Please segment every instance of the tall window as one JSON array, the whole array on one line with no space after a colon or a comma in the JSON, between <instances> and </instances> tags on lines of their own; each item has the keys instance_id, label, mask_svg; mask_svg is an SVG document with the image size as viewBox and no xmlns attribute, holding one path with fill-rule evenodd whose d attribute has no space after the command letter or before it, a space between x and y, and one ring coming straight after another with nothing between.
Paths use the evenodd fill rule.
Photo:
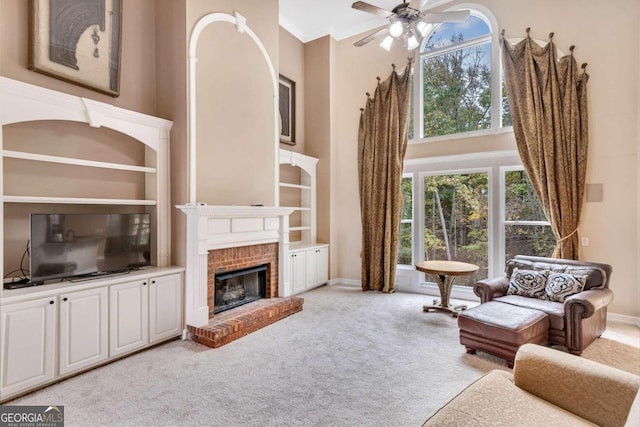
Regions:
<instances>
[{"instance_id":1,"label":"tall window","mask_svg":"<svg viewBox=\"0 0 640 427\"><path fill-rule=\"evenodd\" d=\"M522 168L503 170L504 202L503 212L505 257L505 261L518 254L525 255L551 256L556 243L555 237L552 231L550 223L546 218L529 179L527 175Z\"/></svg>"},{"instance_id":2,"label":"tall window","mask_svg":"<svg viewBox=\"0 0 640 427\"><path fill-rule=\"evenodd\" d=\"M488 172L435 175L424 176L424 260L453 260L472 263L480 266L480 270L475 275L457 278L457 284L471 286L477 280L487 277L489 259L488 254Z\"/></svg>"},{"instance_id":3,"label":"tall window","mask_svg":"<svg viewBox=\"0 0 640 427\"><path fill-rule=\"evenodd\" d=\"M397 258L397 264L402 265L413 265L413 236L413 179L411 174L403 176L401 185L403 198L401 222L400 229L399 242Z\"/></svg>"},{"instance_id":4,"label":"tall window","mask_svg":"<svg viewBox=\"0 0 640 427\"><path fill-rule=\"evenodd\" d=\"M507 105L504 99L497 42L488 18L473 10L471 16L463 23L446 23L435 25L432 30L425 38L419 53L419 78L415 79L415 89L416 97L411 100L421 108L413 108L414 116L413 127L410 132L410 137L427 138L431 137L489 130L511 124Z\"/></svg>"},{"instance_id":5,"label":"tall window","mask_svg":"<svg viewBox=\"0 0 640 427\"><path fill-rule=\"evenodd\" d=\"M411 265L411 249L415 260L451 260L474 263L481 268L474 276L456 278L456 285L472 286L475 281L489 277L496 277L504 271L506 260L518 255L550 256L555 246L555 238L531 184L520 162L516 152L499 155L479 157L465 155L454 158L423 159L406 163L403 185L404 203L402 231L400 236L401 246L398 257L398 265Z\"/></svg>"}]
</instances>

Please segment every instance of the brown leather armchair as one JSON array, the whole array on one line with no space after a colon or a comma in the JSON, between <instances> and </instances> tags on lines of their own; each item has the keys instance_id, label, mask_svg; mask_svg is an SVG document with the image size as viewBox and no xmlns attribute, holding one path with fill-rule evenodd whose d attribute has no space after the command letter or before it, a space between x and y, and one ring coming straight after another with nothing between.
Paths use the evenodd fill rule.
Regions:
<instances>
[{"instance_id":1,"label":"brown leather armchair","mask_svg":"<svg viewBox=\"0 0 640 427\"><path fill-rule=\"evenodd\" d=\"M609 282L612 271L611 265L590 262L551 258L517 255L507 263L505 275L499 278L482 280L474 283L474 293L481 299L481 303L495 301L542 311L549 316L549 343L565 345L571 353L579 355L584 349L603 333L606 328L607 305L613 300L613 293L609 288ZM546 271L586 275L587 277L583 291L566 298L564 302L558 302L518 295L506 295L512 273L515 268L530 270Z\"/></svg>"}]
</instances>

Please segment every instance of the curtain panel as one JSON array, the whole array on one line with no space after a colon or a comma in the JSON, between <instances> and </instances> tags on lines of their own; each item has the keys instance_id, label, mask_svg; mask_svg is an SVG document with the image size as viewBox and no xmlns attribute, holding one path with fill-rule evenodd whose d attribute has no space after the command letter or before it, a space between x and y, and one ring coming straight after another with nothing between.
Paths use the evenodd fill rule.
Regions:
<instances>
[{"instance_id":1,"label":"curtain panel","mask_svg":"<svg viewBox=\"0 0 640 427\"><path fill-rule=\"evenodd\" d=\"M373 98L369 93L365 108L361 109L358 142L358 162L362 234L362 289L391 293L395 291L395 273L402 205L401 184L404 158L407 146L410 92L409 88L411 61L401 73L396 72L395 65L390 76L384 82L379 79Z\"/></svg>"},{"instance_id":2,"label":"curtain panel","mask_svg":"<svg viewBox=\"0 0 640 427\"><path fill-rule=\"evenodd\" d=\"M513 45L504 38L504 30L501 39L502 57L507 95L512 117L513 127L520 157L557 239L553 257L578 259L578 230L584 196L588 142L587 85L588 75L584 72L580 74L573 55L574 45L570 48L571 54L558 59L556 47L553 42L551 32L549 41L543 48L531 39L527 28L527 36L521 41Z\"/></svg>"}]
</instances>

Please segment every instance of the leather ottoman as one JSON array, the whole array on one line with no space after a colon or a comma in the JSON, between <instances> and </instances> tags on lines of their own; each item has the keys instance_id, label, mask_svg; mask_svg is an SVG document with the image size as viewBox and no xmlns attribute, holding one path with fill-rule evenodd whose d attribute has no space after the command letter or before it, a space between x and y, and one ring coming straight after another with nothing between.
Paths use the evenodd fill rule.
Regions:
<instances>
[{"instance_id":1,"label":"leather ottoman","mask_svg":"<svg viewBox=\"0 0 640 427\"><path fill-rule=\"evenodd\" d=\"M520 346L526 343L532 343L546 345L548 341L549 321L548 317L544 312L494 301L490 301L459 313L458 324L460 331L460 343L466 346L468 353L474 353L479 350L489 353L507 360L507 366L512 367L516 352Z\"/></svg>"}]
</instances>

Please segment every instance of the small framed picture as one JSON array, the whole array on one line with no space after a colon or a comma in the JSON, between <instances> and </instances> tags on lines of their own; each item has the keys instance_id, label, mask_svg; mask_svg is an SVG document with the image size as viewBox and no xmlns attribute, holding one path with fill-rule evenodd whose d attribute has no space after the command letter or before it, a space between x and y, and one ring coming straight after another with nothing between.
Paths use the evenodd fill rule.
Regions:
<instances>
[{"instance_id":1,"label":"small framed picture","mask_svg":"<svg viewBox=\"0 0 640 427\"><path fill-rule=\"evenodd\" d=\"M121 37L122 0L87 0L79 1L57 0L30 0L29 62L27 67L34 71L116 97L119 96Z\"/></svg>"},{"instance_id":2,"label":"small framed picture","mask_svg":"<svg viewBox=\"0 0 640 427\"><path fill-rule=\"evenodd\" d=\"M295 82L280 74L279 79L279 110L281 126L280 127L280 142L291 145L295 145L295 103L296 99Z\"/></svg>"}]
</instances>

